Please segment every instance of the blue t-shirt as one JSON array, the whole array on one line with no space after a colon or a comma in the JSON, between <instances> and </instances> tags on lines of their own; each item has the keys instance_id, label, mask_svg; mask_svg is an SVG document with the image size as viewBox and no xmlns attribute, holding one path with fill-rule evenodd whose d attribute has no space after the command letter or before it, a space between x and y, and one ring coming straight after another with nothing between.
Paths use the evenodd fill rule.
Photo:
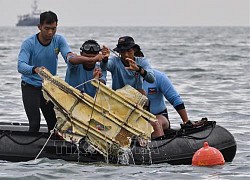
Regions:
<instances>
[{"instance_id":1,"label":"blue t-shirt","mask_svg":"<svg viewBox=\"0 0 250 180\"><path fill-rule=\"evenodd\" d=\"M147 96L150 102L150 112L153 114L157 114L165 110L166 108L165 98L175 107L181 104L183 104L183 101L182 100L169 79L165 74L159 71L154 69L153 72L154 70L155 79L156 79L154 83L149 83L145 81L143 83L143 88L146 92L146 96Z\"/></svg>"},{"instance_id":2,"label":"blue t-shirt","mask_svg":"<svg viewBox=\"0 0 250 180\"><path fill-rule=\"evenodd\" d=\"M136 89L143 89L142 85L143 81L143 77L137 72L131 70L127 70L122 62L121 58L119 57L114 56L110 58L109 58L108 62L101 62L101 68L105 70L107 70L111 72L112 80L112 89L116 90L121 88L128 84ZM153 71L147 59L143 57L135 57L135 61L137 65L141 66L143 69L147 71L147 75L144 77L145 81L152 82L154 82L155 78L154 77Z\"/></svg>"},{"instance_id":3,"label":"blue t-shirt","mask_svg":"<svg viewBox=\"0 0 250 180\"><path fill-rule=\"evenodd\" d=\"M66 73L65 80L67 83L73 87L76 87L77 89L86 93L93 97L94 97L96 93L96 89L91 83L86 81L93 79L93 73L95 68L91 69L87 70L89 69L84 68L82 64L74 65L69 62L67 63L68 67ZM106 78L107 72L102 70L102 76L100 79L104 80L106 83ZM96 64L95 67L98 67ZM87 83L85 85L85 82L87 82Z\"/></svg>"},{"instance_id":4,"label":"blue t-shirt","mask_svg":"<svg viewBox=\"0 0 250 180\"><path fill-rule=\"evenodd\" d=\"M18 72L22 74L22 75L21 79L27 83L32 85L36 87L41 87L42 85L42 81L41 77L37 74L32 74L32 69L34 66L38 67L43 66L47 68L51 73L52 75L56 75L57 71L58 59L58 55L60 51L66 63L66 56L71 50L63 36L56 34L52 37L51 43L45 46L40 43L36 34L32 36L27 39L22 43L18 58Z\"/></svg>"}]
</instances>

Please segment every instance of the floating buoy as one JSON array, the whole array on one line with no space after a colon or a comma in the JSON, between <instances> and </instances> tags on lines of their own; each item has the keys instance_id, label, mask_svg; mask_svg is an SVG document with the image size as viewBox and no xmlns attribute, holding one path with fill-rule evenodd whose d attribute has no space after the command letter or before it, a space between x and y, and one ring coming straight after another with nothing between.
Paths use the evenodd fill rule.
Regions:
<instances>
[{"instance_id":1,"label":"floating buoy","mask_svg":"<svg viewBox=\"0 0 250 180\"><path fill-rule=\"evenodd\" d=\"M223 165L225 162L224 158L221 152L217 149L209 146L208 142L204 142L204 146L198 150L197 150L193 156L192 161L192 165L197 166L208 166L219 165Z\"/></svg>"}]
</instances>

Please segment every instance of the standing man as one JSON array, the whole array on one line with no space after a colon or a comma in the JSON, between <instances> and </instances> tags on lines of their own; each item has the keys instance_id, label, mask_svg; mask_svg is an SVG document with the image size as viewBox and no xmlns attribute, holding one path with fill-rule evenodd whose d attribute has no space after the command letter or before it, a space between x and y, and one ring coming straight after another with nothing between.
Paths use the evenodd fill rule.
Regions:
<instances>
[{"instance_id":1,"label":"standing man","mask_svg":"<svg viewBox=\"0 0 250 180\"><path fill-rule=\"evenodd\" d=\"M21 84L23 104L29 121L29 132L38 132L40 128L40 120L41 122L40 108L48 125L48 130L52 130L55 126L56 120L53 103L44 99L42 91L42 81L41 77L37 74L40 67L45 67L55 76L57 72L58 58L59 51L66 62L67 55L71 52L71 50L63 36L56 34L57 26L58 21L57 16L54 12L48 11L40 14L40 24L37 26L40 32L30 37L23 42L21 46L20 52L18 58L18 72L22 74L21 78L22 80Z\"/></svg>"}]
</instances>

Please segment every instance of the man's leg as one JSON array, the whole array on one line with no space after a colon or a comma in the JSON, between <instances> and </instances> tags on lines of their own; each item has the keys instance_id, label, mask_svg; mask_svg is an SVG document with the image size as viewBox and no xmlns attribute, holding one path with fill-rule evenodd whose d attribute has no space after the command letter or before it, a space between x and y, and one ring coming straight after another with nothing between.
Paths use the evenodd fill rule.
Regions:
<instances>
[{"instance_id":1,"label":"man's leg","mask_svg":"<svg viewBox=\"0 0 250 180\"><path fill-rule=\"evenodd\" d=\"M158 114L160 115L156 115L156 117L159 123L164 131L170 129L170 122L167 117L168 116L166 116L163 114Z\"/></svg>"},{"instance_id":2,"label":"man's leg","mask_svg":"<svg viewBox=\"0 0 250 180\"><path fill-rule=\"evenodd\" d=\"M41 109L43 113L45 119L47 123L48 129L49 131L53 129L55 125L57 120L56 121L56 117L54 109L54 104L50 101L46 101L41 93Z\"/></svg>"},{"instance_id":3,"label":"man's leg","mask_svg":"<svg viewBox=\"0 0 250 180\"><path fill-rule=\"evenodd\" d=\"M154 131L151 135L152 138L155 138L160 137L164 135L164 130L163 132L162 125L159 123L158 118L156 122L154 122L150 121L150 123L152 126L154 130Z\"/></svg>"},{"instance_id":4,"label":"man's leg","mask_svg":"<svg viewBox=\"0 0 250 180\"><path fill-rule=\"evenodd\" d=\"M27 84L24 82L23 81L21 85L22 93L22 97L25 110L27 116L29 121L29 131L32 132L38 132L40 128L40 122L41 120L39 106L40 108L40 99L41 89L37 88Z\"/></svg>"}]
</instances>

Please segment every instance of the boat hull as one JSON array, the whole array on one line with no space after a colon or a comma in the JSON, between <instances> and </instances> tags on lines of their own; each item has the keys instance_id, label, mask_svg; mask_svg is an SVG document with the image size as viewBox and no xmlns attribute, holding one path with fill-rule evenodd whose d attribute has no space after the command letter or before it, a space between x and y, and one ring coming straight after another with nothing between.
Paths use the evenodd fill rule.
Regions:
<instances>
[{"instance_id":1,"label":"boat hull","mask_svg":"<svg viewBox=\"0 0 250 180\"><path fill-rule=\"evenodd\" d=\"M149 146L149 148L141 147L136 146L132 147L132 153L136 164L148 164L167 163L175 165L182 164L192 164L192 158L195 152L202 147L205 141L207 141L211 147L217 148L223 155L226 162L230 162L234 159L236 152L236 143L231 133L221 126L216 125L213 127L204 127L196 129L190 130L190 132L181 130L177 131L177 136L175 131L166 139L152 141Z\"/></svg>"},{"instance_id":2,"label":"boat hull","mask_svg":"<svg viewBox=\"0 0 250 180\"><path fill-rule=\"evenodd\" d=\"M131 152L127 154L127 163L132 164L156 164L160 163L179 164L191 164L193 155L199 148L203 147L204 140L208 142L210 146L214 147L220 150L222 153L226 162L230 162L233 160L236 153L236 143L233 136L223 127L216 125L209 126L188 130L174 130L165 137L165 138L153 140L149 143L147 147L141 147L135 139L131 146ZM47 131L46 127L42 127L40 132L37 133L27 132L27 124L0 123L0 159L14 162L34 160L41 150L39 158L60 159L68 161L84 162L86 163L99 162L120 163L117 157L110 157L106 160L104 156L94 149L83 139L80 142L78 148L76 145L66 141L55 135L52 136L42 151L41 151L50 134Z\"/></svg>"},{"instance_id":3,"label":"boat hull","mask_svg":"<svg viewBox=\"0 0 250 180\"><path fill-rule=\"evenodd\" d=\"M40 20L38 19L40 18L28 18L20 20L19 20L17 24L15 25L18 26L37 26L38 25Z\"/></svg>"}]
</instances>

